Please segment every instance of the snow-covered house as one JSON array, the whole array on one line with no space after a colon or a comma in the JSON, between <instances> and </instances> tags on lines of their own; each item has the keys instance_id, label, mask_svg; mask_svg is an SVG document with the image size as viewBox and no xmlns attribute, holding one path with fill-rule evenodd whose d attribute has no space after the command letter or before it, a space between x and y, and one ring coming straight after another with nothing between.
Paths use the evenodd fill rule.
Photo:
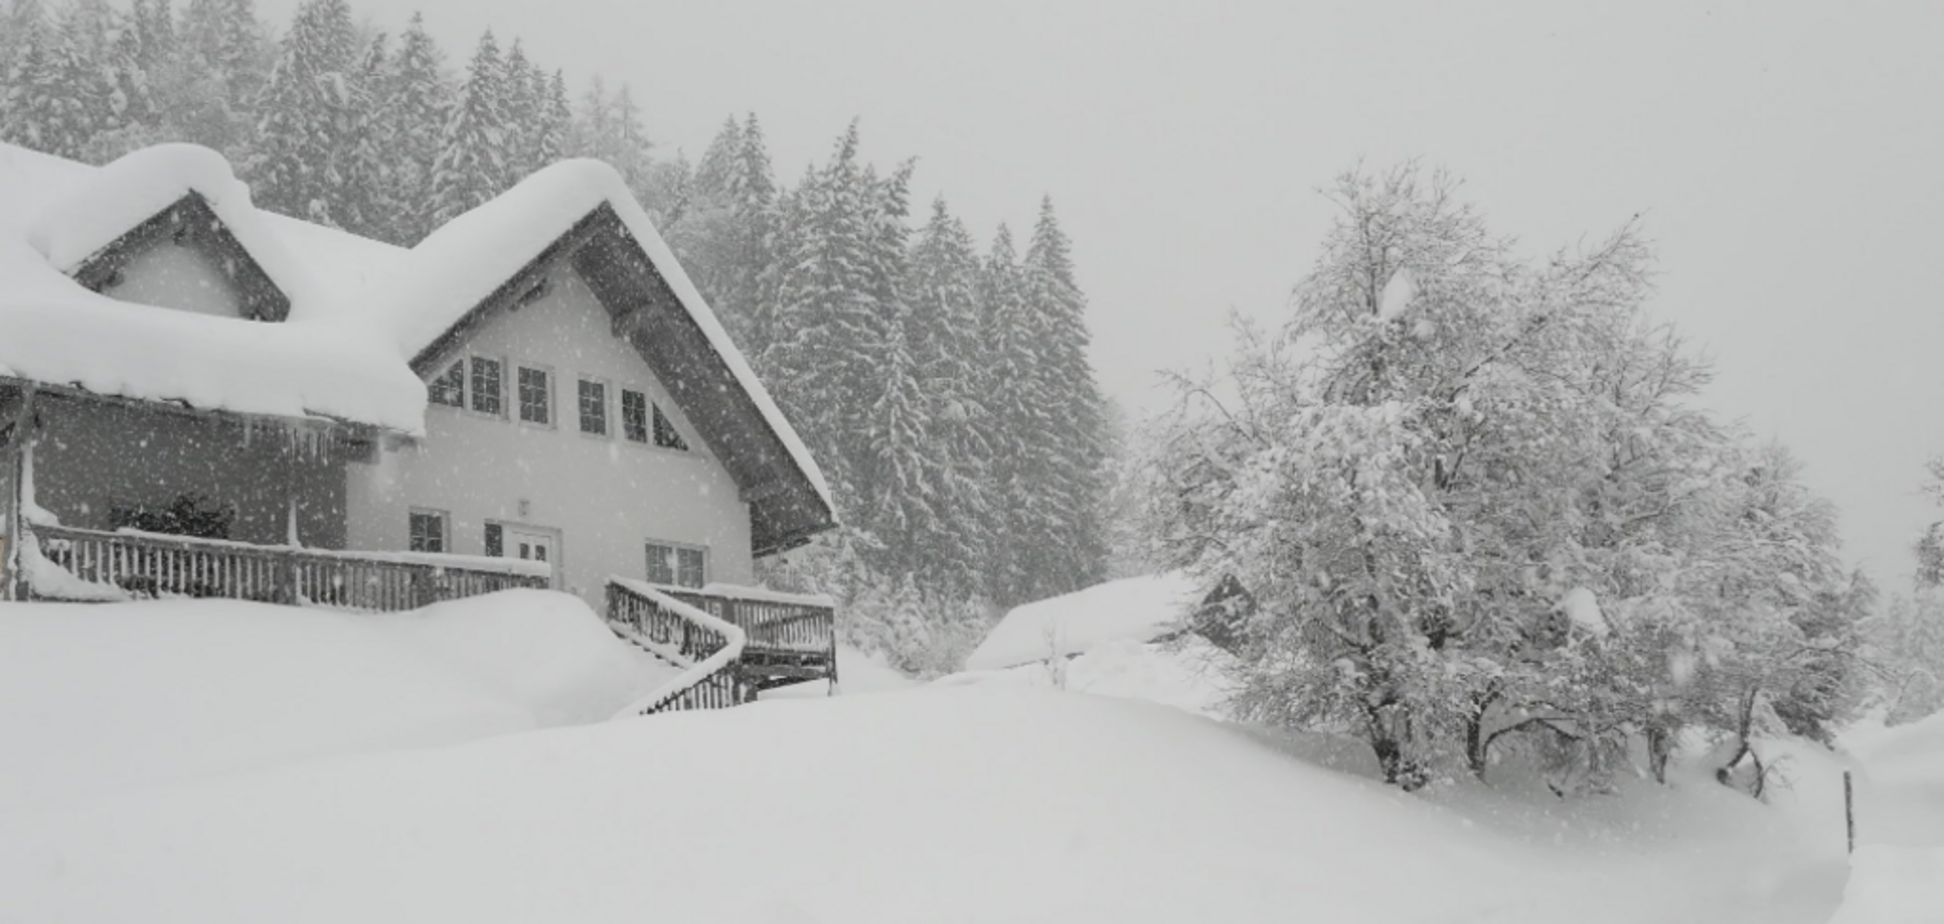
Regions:
<instances>
[{"instance_id":1,"label":"snow-covered house","mask_svg":"<svg viewBox=\"0 0 1944 924\"><path fill-rule=\"evenodd\" d=\"M789 549L835 524L829 491L809 454L615 173L596 161L568 161L547 168L407 250L257 210L221 155L185 144L150 147L99 169L0 144L0 429L4 427L8 594L102 599L138 592L189 592L390 608L513 584L546 583L602 605L613 577L673 589L721 614L791 604L748 590L755 558Z\"/></svg>"}]
</instances>

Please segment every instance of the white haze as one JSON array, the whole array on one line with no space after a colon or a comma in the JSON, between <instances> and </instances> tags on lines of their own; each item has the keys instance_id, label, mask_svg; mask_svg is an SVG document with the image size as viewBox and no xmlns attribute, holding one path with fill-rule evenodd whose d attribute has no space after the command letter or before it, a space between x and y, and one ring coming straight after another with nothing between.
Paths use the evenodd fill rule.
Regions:
<instances>
[{"instance_id":1,"label":"white haze","mask_svg":"<svg viewBox=\"0 0 1944 924\"><path fill-rule=\"evenodd\" d=\"M1042 191L1054 195L1093 305L1094 357L1107 391L1136 412L1165 406L1154 370L1203 365L1226 350L1228 311L1275 320L1330 216L1315 189L1360 158L1379 164L1415 156L1460 173L1495 225L1539 251L1601 233L1639 211L1660 248L1662 277L1655 309L1718 359L1717 406L1787 443L1807 462L1809 483L1842 506L1849 556L1895 584L1911 570L1906 545L1934 514L1915 494L1924 458L1944 448L1933 405L1944 379L1931 357L1944 338L1944 241L1936 219L1944 213L1944 57L1935 53L1944 7L1919 3L1625 3L1569 8L1555 3L1059 3L1001 0L943 8L883 0L767 4L604 0L424 0L359 6L394 33L417 7L449 54L465 54L487 24L549 66L565 66L576 89L595 71L632 84L662 150L698 154L728 113L755 110L765 123L780 178L792 182L854 115L861 116L868 157L883 163L919 154L917 202L942 191L984 238L1002 218L1026 226ZM265 19L285 22L295 0L265 0Z\"/></svg>"}]
</instances>

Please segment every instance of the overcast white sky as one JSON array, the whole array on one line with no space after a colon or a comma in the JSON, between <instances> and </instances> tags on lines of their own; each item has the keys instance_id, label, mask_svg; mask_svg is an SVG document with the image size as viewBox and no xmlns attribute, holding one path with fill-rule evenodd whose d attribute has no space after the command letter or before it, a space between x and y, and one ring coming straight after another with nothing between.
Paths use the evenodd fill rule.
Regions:
<instances>
[{"instance_id":1,"label":"overcast white sky","mask_svg":"<svg viewBox=\"0 0 1944 924\"><path fill-rule=\"evenodd\" d=\"M892 0L751 3L612 0L364 0L354 5L394 32L419 8L444 46L461 61L486 25L580 85L592 71L632 83L657 141L698 155L726 114L755 110L766 125L780 175L792 181L854 115L861 116L867 156L884 163L918 154L918 203L941 191L984 239L1002 219L1024 231L1042 191L1053 195L1071 235L1092 309L1096 363L1107 391L1135 411L1159 406L1153 371L1201 364L1226 349L1228 311L1276 319L1330 216L1314 190L1361 157L1378 165L1414 155L1460 173L1494 225L1539 251L1601 233L1642 210L1663 259L1657 308L1719 361L1711 402L1797 450L1813 485L1842 506L1851 557L1900 582L1911 566L1905 547L1933 514L1915 494L1926 456L1944 452L1944 371L1932 358L1944 343L1944 179L1944 4L1928 2L1564 3L1207 2L992 0L942 7ZM266 16L283 23L296 0L262 0Z\"/></svg>"}]
</instances>

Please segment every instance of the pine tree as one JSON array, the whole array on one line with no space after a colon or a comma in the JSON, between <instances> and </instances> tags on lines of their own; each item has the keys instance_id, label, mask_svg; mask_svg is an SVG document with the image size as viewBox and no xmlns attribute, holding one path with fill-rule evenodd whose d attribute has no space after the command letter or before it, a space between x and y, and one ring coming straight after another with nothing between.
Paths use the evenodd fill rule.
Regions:
<instances>
[{"instance_id":1,"label":"pine tree","mask_svg":"<svg viewBox=\"0 0 1944 924\"><path fill-rule=\"evenodd\" d=\"M433 169L431 213L435 228L490 200L505 188L508 157L505 148L505 114L501 80L505 69L490 29L483 35L468 68L467 77L446 124L441 151Z\"/></svg>"},{"instance_id":2,"label":"pine tree","mask_svg":"<svg viewBox=\"0 0 1944 924\"><path fill-rule=\"evenodd\" d=\"M277 61L257 103L258 121L254 155L247 170L258 206L333 227L351 217L333 215L345 185L345 162L352 154L357 99L353 98L361 60L347 0L307 0L298 9L291 28L281 42Z\"/></svg>"},{"instance_id":3,"label":"pine tree","mask_svg":"<svg viewBox=\"0 0 1944 924\"><path fill-rule=\"evenodd\" d=\"M47 153L78 159L98 129L97 119L104 108L98 70L90 67L69 42L65 29L29 28L16 52L14 66L7 81L4 118L0 118L0 137Z\"/></svg>"},{"instance_id":4,"label":"pine tree","mask_svg":"<svg viewBox=\"0 0 1944 924\"><path fill-rule=\"evenodd\" d=\"M928 447L935 457L930 490L941 527L934 546L923 549L920 569L933 585L957 597L985 590L979 579L994 524L990 486L992 454L986 439L988 381L983 338L979 323L979 259L970 234L939 197L912 246L904 289L910 304L910 348L925 397Z\"/></svg>"},{"instance_id":5,"label":"pine tree","mask_svg":"<svg viewBox=\"0 0 1944 924\"><path fill-rule=\"evenodd\" d=\"M138 47L137 64L145 74L155 74L176 55L176 31L171 0L134 0L130 15L136 32Z\"/></svg>"},{"instance_id":6,"label":"pine tree","mask_svg":"<svg viewBox=\"0 0 1944 924\"><path fill-rule=\"evenodd\" d=\"M1045 597L1053 585L1040 554L1046 537L1057 535L1059 520L1043 502L1042 488L1053 465L1051 397L1042 391L1044 379L1038 374L1046 339L1027 299L1025 278L1009 228L1001 225L983 266L980 291L991 402L985 439L992 451L991 490L997 511L991 537L996 547L989 550L987 598L1003 606Z\"/></svg>"},{"instance_id":7,"label":"pine tree","mask_svg":"<svg viewBox=\"0 0 1944 924\"><path fill-rule=\"evenodd\" d=\"M794 193L788 251L781 255L774 337L764 354L763 366L777 381L791 383L781 394L792 421L811 437L818 458L832 471L840 507L859 501L868 449L866 415L877 402L878 363L884 339L871 262L874 228L873 193L857 160L858 133L855 122L839 140L829 163L810 174Z\"/></svg>"},{"instance_id":8,"label":"pine tree","mask_svg":"<svg viewBox=\"0 0 1944 924\"><path fill-rule=\"evenodd\" d=\"M347 131L340 157L340 186L335 195L334 212L345 229L366 237L397 242L395 218L410 207L394 199L397 190L395 145L390 133L394 122L388 111L394 102L387 92L392 84L388 38L383 32L376 32L367 44L351 80Z\"/></svg>"},{"instance_id":9,"label":"pine tree","mask_svg":"<svg viewBox=\"0 0 1944 924\"><path fill-rule=\"evenodd\" d=\"M568 156L573 117L563 73L557 68L546 81L546 90L542 98L538 125L534 139L533 160L536 169L550 165Z\"/></svg>"},{"instance_id":10,"label":"pine tree","mask_svg":"<svg viewBox=\"0 0 1944 924\"><path fill-rule=\"evenodd\" d=\"M506 124L504 145L508 158L506 177L507 186L513 185L541 166L538 159L538 134L545 84L544 77L536 83L534 71L524 51L522 42L516 37L505 60L501 84Z\"/></svg>"},{"instance_id":11,"label":"pine tree","mask_svg":"<svg viewBox=\"0 0 1944 924\"><path fill-rule=\"evenodd\" d=\"M445 76L444 55L426 31L422 15L414 14L387 70L388 82L380 115L382 123L378 130L392 159L390 198L396 205L389 221L389 239L408 246L418 242L433 229L429 205L433 200L433 170L443 147L444 129L453 103L454 91Z\"/></svg>"},{"instance_id":12,"label":"pine tree","mask_svg":"<svg viewBox=\"0 0 1944 924\"><path fill-rule=\"evenodd\" d=\"M1058 531L1050 537L1045 582L1057 592L1095 584L1102 577L1107 552L1104 527L1100 519L1104 492L1104 461L1102 401L1087 354L1090 339L1085 320L1086 301L1073 277L1070 242L1060 228L1050 198L1044 198L1024 262L1025 295L1035 327L1043 333L1041 360L1034 372L1048 401L1052 461L1039 488L1040 500L1059 521Z\"/></svg>"}]
</instances>

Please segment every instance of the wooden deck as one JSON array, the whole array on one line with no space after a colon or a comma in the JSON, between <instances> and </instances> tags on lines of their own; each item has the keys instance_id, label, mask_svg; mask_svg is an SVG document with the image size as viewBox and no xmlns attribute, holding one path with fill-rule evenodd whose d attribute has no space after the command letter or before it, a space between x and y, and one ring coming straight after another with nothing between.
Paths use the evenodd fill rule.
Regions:
<instances>
[{"instance_id":1,"label":"wooden deck","mask_svg":"<svg viewBox=\"0 0 1944 924\"><path fill-rule=\"evenodd\" d=\"M368 611L396 611L518 587L546 588L550 580L543 564L418 553L355 552L270 546L131 531L110 532L36 524L23 531L28 542L21 549L22 599L99 602L164 597L223 598Z\"/></svg>"}]
</instances>

